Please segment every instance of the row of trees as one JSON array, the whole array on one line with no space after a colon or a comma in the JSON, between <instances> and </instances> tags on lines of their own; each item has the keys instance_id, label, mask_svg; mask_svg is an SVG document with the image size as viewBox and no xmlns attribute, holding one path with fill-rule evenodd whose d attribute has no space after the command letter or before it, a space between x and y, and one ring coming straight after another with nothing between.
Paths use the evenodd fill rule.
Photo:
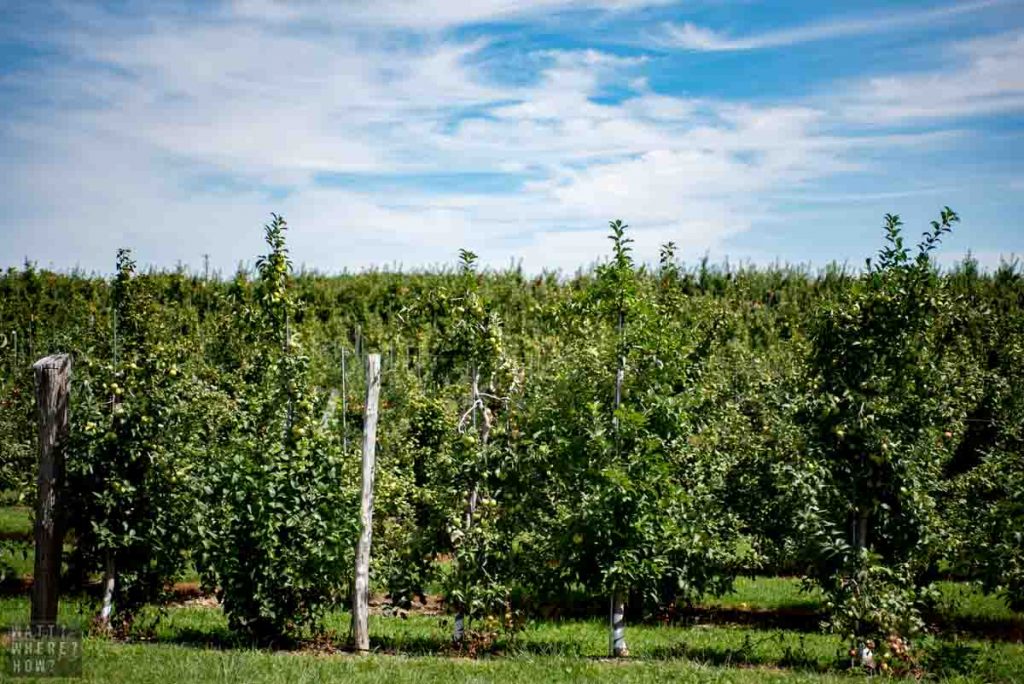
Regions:
<instances>
[{"instance_id":1,"label":"row of trees","mask_svg":"<svg viewBox=\"0 0 1024 684\"><path fill-rule=\"evenodd\" d=\"M929 256L958 219L946 208L914 250L905 246L899 218L886 216L886 246L860 272L681 268L670 243L656 268L635 264L624 224L611 224L612 258L573 279L477 271L475 255L464 251L452 272L327 277L291 271L280 217L265 228L269 251L249 273L222 282L179 273L137 273L128 253L120 253L114 281L24 269L0 276L0 325L23 346L4 368L0 425L5 488L22 489L31 478L31 409L24 360L48 351L72 350L77 358L71 459L73 570L76 578L114 577L116 614L126 618L161 594L190 561L220 595L233 628L261 639L295 637L314 629L323 610L345 598L355 536L357 443L346 438L359 427L359 358L371 346L385 352L374 558L374 579L398 604L412 601L436 580L456 613L456 639L467 620L492 615L511 625L519 613L568 596L607 597L616 615L658 613L728 589L739 572L798 571L827 592L830 627L856 641L872 635L910 635L924 628L934 580L950 575L975 579L1019 610L1024 602L1022 426L1024 422L1024 281L1014 265L983 275L971 261L940 274ZM611 647L627 651L620 631Z\"/></svg>"},{"instance_id":2,"label":"row of trees","mask_svg":"<svg viewBox=\"0 0 1024 684\"><path fill-rule=\"evenodd\" d=\"M277 216L265 231L270 252L258 260L254 288L229 292L230 305L212 327L215 362L192 353L190 339L177 333L192 324L193 311L174 309L169 317L159 316L148 280L137 275L130 254L120 251L112 291L111 348L82 351L73 380L74 427L69 447L67 529L75 543L70 568L80 583L102 572L111 588L118 622L125 627L145 604L159 601L189 559L202 574L205 584L219 593L232 628L262 640L293 636L315 623L320 613L344 592L355 526L352 475L345 472L340 435L320 421L324 406L311 381L309 360L293 322L296 305L290 289L291 266L284 241L285 222Z\"/></svg>"}]
</instances>

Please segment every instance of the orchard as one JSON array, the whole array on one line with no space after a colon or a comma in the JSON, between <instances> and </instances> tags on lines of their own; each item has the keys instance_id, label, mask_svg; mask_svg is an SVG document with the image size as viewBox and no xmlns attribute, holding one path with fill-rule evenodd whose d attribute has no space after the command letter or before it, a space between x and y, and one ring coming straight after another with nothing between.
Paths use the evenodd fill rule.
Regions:
<instances>
[{"instance_id":1,"label":"orchard","mask_svg":"<svg viewBox=\"0 0 1024 684\"><path fill-rule=\"evenodd\" d=\"M0 274L0 485L9 504L35 504L36 420L31 362L52 353L70 353L73 363L66 483L60 506L65 557L61 587L68 594L100 584L94 629L125 637L189 575L219 603L231 633L273 647L323 639L331 611L349 605L358 520L365 356L377 351L383 358L370 572L374 593L395 611L438 601L455 649L474 650L543 616L580 613L607 621L609 656L628 657L629 625L671 620L705 601L730 595L745 576L796 576L821 597L821 623L844 643L841 655L857 668L920 671L928 642L938 635L939 581L968 583L1017 612L1024 606L1024 276L1015 263L984 273L970 258L945 271L933 262L934 251L959 221L947 207L913 247L898 216L884 217L884 246L860 269L686 267L670 242L656 265L636 262L627 225L613 221L608 259L574 276L480 269L477 255L463 249L453 270L324 275L294 271L287 249L287 223L277 215L265 229L267 254L230 277L137 270L131 251L118 252L114 278L40 271L31 264Z\"/></svg>"}]
</instances>

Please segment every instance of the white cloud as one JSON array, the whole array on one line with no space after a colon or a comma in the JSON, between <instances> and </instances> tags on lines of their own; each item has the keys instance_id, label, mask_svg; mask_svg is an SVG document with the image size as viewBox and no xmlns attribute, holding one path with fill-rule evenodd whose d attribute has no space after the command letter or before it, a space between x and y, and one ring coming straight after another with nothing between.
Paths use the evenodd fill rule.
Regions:
<instances>
[{"instance_id":1,"label":"white cloud","mask_svg":"<svg viewBox=\"0 0 1024 684\"><path fill-rule=\"evenodd\" d=\"M44 103L0 116L0 141L11 153L0 159L0 171L13 181L0 186L0 201L8 208L0 223L0 262L17 263L25 254L61 265L107 266L116 246L135 246L141 261L198 263L203 253L225 270L260 250L258 228L271 210L283 212L293 226L292 247L296 259L326 269L398 262L410 266L448 261L459 246L471 247L494 265L522 256L527 268L574 268L607 254L604 223L619 216L634 226L640 258L654 258L659 243L674 239L688 255L718 248L764 216L763 197L860 167L863 148L919 144L927 135L845 137L834 132L834 119L826 106L733 103L653 93L639 75L645 59L619 57L593 50L530 53L537 77L514 85L492 81L478 65L487 41L463 42L427 31L403 41L384 31L372 37L329 21L327 4L266 1L238 3L214 21L158 13L132 25L90 14L52 39L75 59L7 78ZM507 191L488 194L416 186L400 193L354 182L332 187L317 177L321 174L509 174ZM438 5L437 26L547 7L570 8L639 4L547 0L523 8L504 2ZM379 23L399 23L397 3L373 5ZM612 87L626 96L612 101L594 99ZM304 24L317 16L325 20L314 31ZM408 22L430 23L417 15Z\"/></svg>"},{"instance_id":2,"label":"white cloud","mask_svg":"<svg viewBox=\"0 0 1024 684\"><path fill-rule=\"evenodd\" d=\"M662 45L698 51L737 51L773 48L850 36L894 31L902 29L927 25L949 20L962 15L1007 4L1007 0L978 0L929 9L889 13L863 18L849 18L743 36L735 37L687 22L677 25L666 25L663 37L659 41Z\"/></svg>"},{"instance_id":3,"label":"white cloud","mask_svg":"<svg viewBox=\"0 0 1024 684\"><path fill-rule=\"evenodd\" d=\"M651 6L669 4L675 0L469 0L464 1L438 0L377 0L368 3L361 0L335 1L319 0L236 0L231 8L235 15L254 19L284 22L309 21L320 23L375 26L380 25L413 29L439 29L468 24L528 17L535 18L544 14L578 10L626 11Z\"/></svg>"},{"instance_id":4,"label":"white cloud","mask_svg":"<svg viewBox=\"0 0 1024 684\"><path fill-rule=\"evenodd\" d=\"M880 123L896 123L908 120L972 116L1024 110L1024 31L1003 34L971 40L954 45L950 50L953 63L947 68L933 71L876 77L857 84L838 99L844 114L851 119Z\"/></svg>"}]
</instances>

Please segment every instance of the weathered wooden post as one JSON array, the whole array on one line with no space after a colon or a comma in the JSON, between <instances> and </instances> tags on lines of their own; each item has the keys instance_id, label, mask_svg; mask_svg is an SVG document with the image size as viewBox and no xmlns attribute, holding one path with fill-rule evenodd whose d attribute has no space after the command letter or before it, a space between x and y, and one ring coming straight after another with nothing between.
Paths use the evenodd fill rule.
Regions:
<instances>
[{"instance_id":1,"label":"weathered wooden post","mask_svg":"<svg viewBox=\"0 0 1024 684\"><path fill-rule=\"evenodd\" d=\"M38 415L39 469L37 483L37 505L35 521L35 555L31 605L31 624L54 624L57 618L59 577L60 573L63 529L59 505L60 493L64 477L64 449L69 429L69 392L72 361L69 355L59 354L42 358L33 365Z\"/></svg>"},{"instance_id":2,"label":"weathered wooden post","mask_svg":"<svg viewBox=\"0 0 1024 684\"><path fill-rule=\"evenodd\" d=\"M351 630L355 649L359 651L369 651L368 615L369 611L369 569L372 533L373 495L375 471L375 459L376 433L380 384L380 354L369 354L367 361L367 389L364 413L364 423L362 453L362 473L360 515L361 530L356 551L355 566L355 587L353 600L352 625Z\"/></svg>"}]
</instances>

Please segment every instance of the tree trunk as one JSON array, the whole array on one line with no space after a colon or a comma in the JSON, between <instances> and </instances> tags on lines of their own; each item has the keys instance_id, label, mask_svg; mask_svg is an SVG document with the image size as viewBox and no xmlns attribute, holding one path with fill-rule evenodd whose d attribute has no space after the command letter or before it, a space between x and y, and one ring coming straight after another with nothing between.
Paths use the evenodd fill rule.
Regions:
<instances>
[{"instance_id":1,"label":"tree trunk","mask_svg":"<svg viewBox=\"0 0 1024 684\"><path fill-rule=\"evenodd\" d=\"M61 491L64 484L64 449L69 429L69 393L72 362L70 356L62 354L43 358L34 364L38 418L39 467L37 483L37 504L35 524L35 554L32 593L31 624L54 624L57 618L63 530L60 505Z\"/></svg>"},{"instance_id":2,"label":"tree trunk","mask_svg":"<svg viewBox=\"0 0 1024 684\"><path fill-rule=\"evenodd\" d=\"M482 402L479 387L479 370L474 367L471 390L471 407L473 428L478 432L481 452L485 453L492 424L492 418L490 412L485 407L481 412L483 421L478 424L476 411ZM464 527L467 533L472 526L479 499L479 480L474 482L467 496L467 504L464 519ZM465 621L463 606L459 606L455 618L453 630L453 641L461 642L464 637Z\"/></svg>"},{"instance_id":3,"label":"tree trunk","mask_svg":"<svg viewBox=\"0 0 1024 684\"><path fill-rule=\"evenodd\" d=\"M855 548L858 550L868 547L868 537L869 515L867 511L859 508L856 521L856 529Z\"/></svg>"},{"instance_id":4,"label":"tree trunk","mask_svg":"<svg viewBox=\"0 0 1024 684\"><path fill-rule=\"evenodd\" d=\"M625 616L624 595L622 591L617 590L612 593L610 612L609 657L624 657L629 655L625 640ZM614 404L613 428L615 432L616 454L618 455L620 446L619 441L619 421L617 412L621 405L625 359L620 355L616 374ZM621 336L624 322L623 318L620 314L619 325L619 331Z\"/></svg>"}]
</instances>

